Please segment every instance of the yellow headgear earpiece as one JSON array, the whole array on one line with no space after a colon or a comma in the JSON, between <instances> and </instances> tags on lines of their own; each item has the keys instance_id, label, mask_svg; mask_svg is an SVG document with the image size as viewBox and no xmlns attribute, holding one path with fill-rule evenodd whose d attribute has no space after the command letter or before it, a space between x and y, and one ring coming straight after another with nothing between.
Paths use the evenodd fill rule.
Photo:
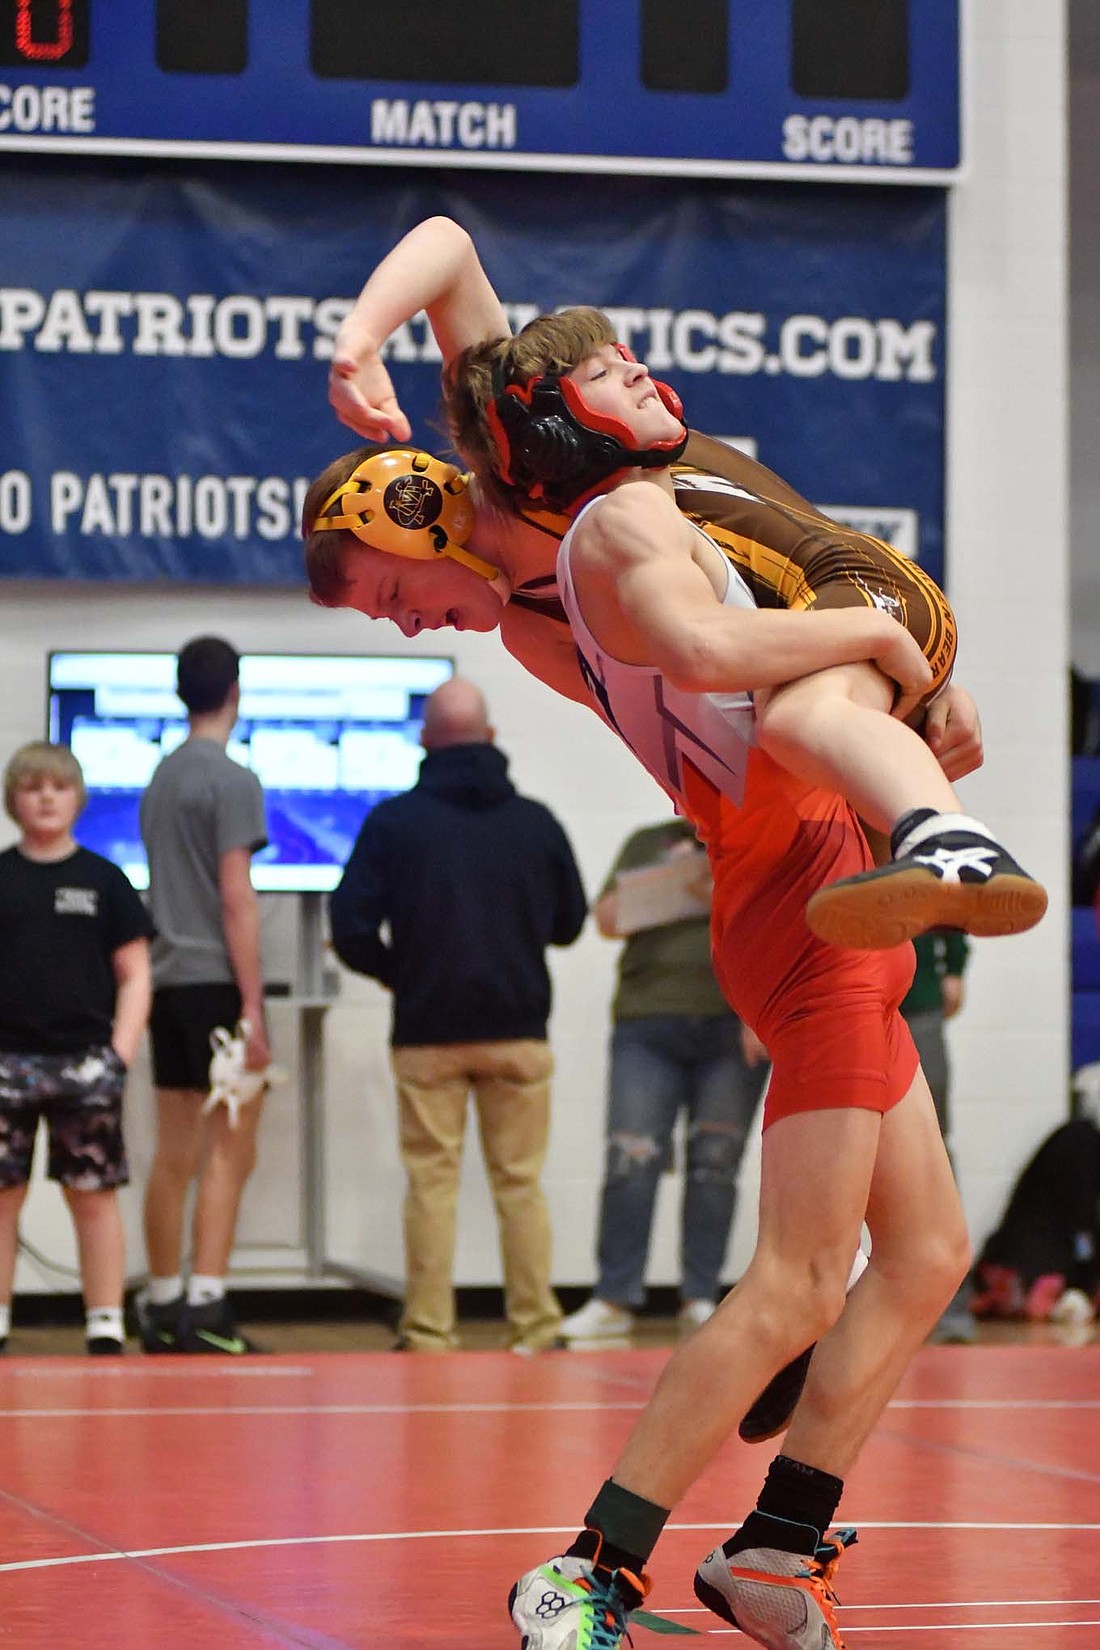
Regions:
<instances>
[{"instance_id":1,"label":"yellow headgear earpiece","mask_svg":"<svg viewBox=\"0 0 1100 1650\"><path fill-rule=\"evenodd\" d=\"M327 497L314 522L312 531L349 530L366 546L408 559L433 560L441 556L457 561L488 581L499 580L502 571L462 547L476 523L465 474L427 452L411 449L398 448L381 450L362 461L344 483ZM343 501L341 514L327 514L338 501Z\"/></svg>"}]
</instances>

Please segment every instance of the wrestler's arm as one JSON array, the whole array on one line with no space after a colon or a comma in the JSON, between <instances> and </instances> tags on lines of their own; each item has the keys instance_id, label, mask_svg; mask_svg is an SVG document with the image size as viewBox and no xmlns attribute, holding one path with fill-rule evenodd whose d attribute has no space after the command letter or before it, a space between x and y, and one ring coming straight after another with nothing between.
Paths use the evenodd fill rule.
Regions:
<instances>
[{"instance_id":1,"label":"wrestler's arm","mask_svg":"<svg viewBox=\"0 0 1100 1650\"><path fill-rule=\"evenodd\" d=\"M411 428L399 404L380 354L383 344L397 327L425 309L445 363L467 346L511 333L507 317L483 269L469 234L453 220L440 216L425 220L404 236L374 269L336 336L329 380L329 399L339 419L368 440L410 440Z\"/></svg>"},{"instance_id":2,"label":"wrestler's arm","mask_svg":"<svg viewBox=\"0 0 1100 1650\"><path fill-rule=\"evenodd\" d=\"M507 651L529 672L558 694L592 709L597 709L581 674L571 632L559 621L520 609L506 609L500 625L501 638Z\"/></svg>"},{"instance_id":3,"label":"wrestler's arm","mask_svg":"<svg viewBox=\"0 0 1100 1650\"><path fill-rule=\"evenodd\" d=\"M836 665L871 661L903 690L894 714L906 714L931 682L931 671L918 645L897 621L875 608L854 608L799 612L738 608L720 604L710 583L685 546L680 515L668 495L643 480L621 486L594 506L577 525L571 556L578 595L593 633L617 657L655 665L680 689L693 692L750 691L784 683Z\"/></svg>"}]
</instances>

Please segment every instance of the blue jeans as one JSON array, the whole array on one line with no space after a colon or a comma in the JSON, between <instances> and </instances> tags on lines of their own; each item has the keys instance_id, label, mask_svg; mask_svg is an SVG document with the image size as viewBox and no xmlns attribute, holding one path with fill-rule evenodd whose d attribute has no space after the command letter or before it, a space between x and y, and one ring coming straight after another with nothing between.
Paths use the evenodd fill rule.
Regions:
<instances>
[{"instance_id":1,"label":"blue jeans","mask_svg":"<svg viewBox=\"0 0 1100 1650\"><path fill-rule=\"evenodd\" d=\"M716 1299L736 1203L736 1178L748 1131L764 1088L766 1069L747 1067L741 1054L739 1022L731 1015L701 1017L653 1016L616 1022L610 1045L610 1084L605 1172L601 1197L596 1294L600 1299L624 1306L639 1306L645 1299L645 1272L657 1185L669 1162L673 1129L681 1107L687 1114L687 1142L681 1218L681 1299Z\"/></svg>"}]
</instances>

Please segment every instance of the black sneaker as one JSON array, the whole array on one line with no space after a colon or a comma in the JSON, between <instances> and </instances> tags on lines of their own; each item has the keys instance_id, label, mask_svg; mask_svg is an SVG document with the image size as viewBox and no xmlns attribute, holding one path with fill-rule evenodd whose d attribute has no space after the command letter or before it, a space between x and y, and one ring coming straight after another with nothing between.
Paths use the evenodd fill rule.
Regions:
<instances>
[{"instance_id":1,"label":"black sneaker","mask_svg":"<svg viewBox=\"0 0 1100 1650\"><path fill-rule=\"evenodd\" d=\"M1024 932L1037 924L1047 910L1048 894L994 839L962 816L938 815L922 810L899 821L892 838L893 859L885 866L829 884L813 895L806 906L807 925L818 938L845 949L871 950L891 948L930 930L954 929L976 936L997 936Z\"/></svg>"},{"instance_id":2,"label":"black sneaker","mask_svg":"<svg viewBox=\"0 0 1100 1650\"><path fill-rule=\"evenodd\" d=\"M115 1337L106 1335L87 1336L85 1345L87 1354L97 1356L103 1356L122 1355L125 1350L123 1341Z\"/></svg>"},{"instance_id":3,"label":"black sneaker","mask_svg":"<svg viewBox=\"0 0 1100 1650\"><path fill-rule=\"evenodd\" d=\"M154 1305L139 1294L134 1304L136 1314L138 1331L143 1350L148 1354L160 1354L173 1353L179 1350L177 1343L180 1319L184 1304L183 1294L163 1305Z\"/></svg>"},{"instance_id":4,"label":"black sneaker","mask_svg":"<svg viewBox=\"0 0 1100 1650\"><path fill-rule=\"evenodd\" d=\"M775 1437L785 1430L801 1395L814 1349L813 1344L774 1376L746 1413L738 1428L739 1437L746 1443L759 1443Z\"/></svg>"},{"instance_id":5,"label":"black sneaker","mask_svg":"<svg viewBox=\"0 0 1100 1650\"><path fill-rule=\"evenodd\" d=\"M185 1304L180 1315L176 1349L184 1353L239 1355L254 1353L261 1350L240 1332L232 1307L226 1298L201 1305Z\"/></svg>"}]
</instances>

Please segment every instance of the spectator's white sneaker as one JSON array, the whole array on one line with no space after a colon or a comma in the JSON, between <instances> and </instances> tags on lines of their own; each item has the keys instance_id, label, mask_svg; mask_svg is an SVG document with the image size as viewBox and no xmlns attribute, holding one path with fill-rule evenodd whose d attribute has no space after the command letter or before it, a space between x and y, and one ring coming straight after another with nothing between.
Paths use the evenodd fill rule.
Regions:
<instances>
[{"instance_id":1,"label":"spectator's white sneaker","mask_svg":"<svg viewBox=\"0 0 1100 1650\"><path fill-rule=\"evenodd\" d=\"M716 1310L716 1304L712 1301L704 1299L695 1299L684 1302L678 1314L678 1327L681 1335L686 1335L700 1327L712 1317Z\"/></svg>"},{"instance_id":2,"label":"spectator's white sneaker","mask_svg":"<svg viewBox=\"0 0 1100 1650\"><path fill-rule=\"evenodd\" d=\"M1072 1324L1091 1322L1096 1316L1096 1310L1093 1302L1085 1292L1077 1288L1069 1288L1062 1293L1050 1311L1050 1321L1055 1323Z\"/></svg>"},{"instance_id":3,"label":"spectator's white sneaker","mask_svg":"<svg viewBox=\"0 0 1100 1650\"><path fill-rule=\"evenodd\" d=\"M580 1342L625 1339L631 1334L634 1323L634 1313L593 1296L584 1306L563 1320L558 1331L566 1342Z\"/></svg>"}]
</instances>

